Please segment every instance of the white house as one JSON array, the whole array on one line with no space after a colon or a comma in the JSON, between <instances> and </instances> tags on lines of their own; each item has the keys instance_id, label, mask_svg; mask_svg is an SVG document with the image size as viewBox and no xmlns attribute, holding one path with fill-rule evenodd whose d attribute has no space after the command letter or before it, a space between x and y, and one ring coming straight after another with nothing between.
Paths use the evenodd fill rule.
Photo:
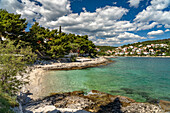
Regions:
<instances>
[{"instance_id":1,"label":"white house","mask_svg":"<svg viewBox=\"0 0 170 113\"><path fill-rule=\"evenodd\" d=\"M148 55L150 53L146 52L143 52L144 55Z\"/></svg>"},{"instance_id":2,"label":"white house","mask_svg":"<svg viewBox=\"0 0 170 113\"><path fill-rule=\"evenodd\" d=\"M164 56L167 54L163 53L161 54Z\"/></svg>"},{"instance_id":3,"label":"white house","mask_svg":"<svg viewBox=\"0 0 170 113\"><path fill-rule=\"evenodd\" d=\"M138 55L141 55L141 52L137 52Z\"/></svg>"},{"instance_id":4,"label":"white house","mask_svg":"<svg viewBox=\"0 0 170 113\"><path fill-rule=\"evenodd\" d=\"M135 53L134 52L130 52L131 55Z\"/></svg>"},{"instance_id":5,"label":"white house","mask_svg":"<svg viewBox=\"0 0 170 113\"><path fill-rule=\"evenodd\" d=\"M147 45L148 49L149 48L153 47L151 45Z\"/></svg>"},{"instance_id":6,"label":"white house","mask_svg":"<svg viewBox=\"0 0 170 113\"><path fill-rule=\"evenodd\" d=\"M78 53L68 53L70 54L63 56L69 58L72 56L78 56Z\"/></svg>"},{"instance_id":7,"label":"white house","mask_svg":"<svg viewBox=\"0 0 170 113\"><path fill-rule=\"evenodd\" d=\"M133 46L129 46L129 48L133 49L134 47Z\"/></svg>"}]
</instances>

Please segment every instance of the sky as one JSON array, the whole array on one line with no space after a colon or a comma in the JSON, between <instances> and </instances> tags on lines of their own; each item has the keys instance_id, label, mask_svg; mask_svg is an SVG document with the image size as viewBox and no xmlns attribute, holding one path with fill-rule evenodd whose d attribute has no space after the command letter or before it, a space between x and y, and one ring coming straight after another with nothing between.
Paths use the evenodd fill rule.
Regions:
<instances>
[{"instance_id":1,"label":"sky","mask_svg":"<svg viewBox=\"0 0 170 113\"><path fill-rule=\"evenodd\" d=\"M6 9L8 12L22 15L22 18L26 18L28 22L28 29L36 20L42 26L51 29L57 29L62 25L62 31L68 33L74 33L80 35L88 35L90 40L92 40L96 45L115 46L120 46L126 44L150 40L165 39L170 38L170 0L0 0L0 9Z\"/></svg>"}]
</instances>

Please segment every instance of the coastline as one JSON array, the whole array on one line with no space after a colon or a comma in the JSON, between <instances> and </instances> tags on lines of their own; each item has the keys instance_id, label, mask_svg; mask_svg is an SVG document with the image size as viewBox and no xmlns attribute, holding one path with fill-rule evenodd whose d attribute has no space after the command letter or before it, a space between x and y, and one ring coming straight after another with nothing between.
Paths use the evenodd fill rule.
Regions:
<instances>
[{"instance_id":1,"label":"coastline","mask_svg":"<svg viewBox=\"0 0 170 113\"><path fill-rule=\"evenodd\" d=\"M43 84L43 76L48 76L47 73L48 71L52 71L67 70L72 70L83 69L87 68L100 66L102 65L106 65L110 63L115 62L107 58L103 57L99 57L99 58L92 59L91 61L83 62L79 62L59 63L61 62L55 63L57 62L52 63L46 62L48 64L39 65L35 65L31 67L29 67L33 70L28 74L24 76L29 76L29 84L25 85L21 90L21 92L26 93L28 91L32 94L28 96L32 99L35 100L42 98L45 96L41 94L45 89L42 84Z\"/></svg>"},{"instance_id":2,"label":"coastline","mask_svg":"<svg viewBox=\"0 0 170 113\"><path fill-rule=\"evenodd\" d=\"M170 58L170 56L107 56L107 58L111 58L122 57L140 57L153 58Z\"/></svg>"},{"instance_id":3,"label":"coastline","mask_svg":"<svg viewBox=\"0 0 170 113\"><path fill-rule=\"evenodd\" d=\"M112 95L102 92L96 90L92 90L86 95L81 91L77 91L62 93L57 93L51 94L51 95L41 99L37 100L32 100L25 102L21 102L22 106L22 110L24 113L41 112L64 113L68 112L68 113L72 112L77 113L107 113L105 112L112 113L132 113L130 112L139 113L137 112L144 113L165 113L169 111L168 103L169 105L170 103L170 102L164 101L161 100L159 103L152 104L150 103L145 103L137 102L134 100L130 98L123 96L116 95Z\"/></svg>"},{"instance_id":4,"label":"coastline","mask_svg":"<svg viewBox=\"0 0 170 113\"><path fill-rule=\"evenodd\" d=\"M110 108L112 109L120 111L122 111L120 110L132 112L134 110L137 112L144 109L145 110L141 112L152 111L163 113L166 108L162 109L169 102L162 101L157 105L152 104L148 103L144 103L134 102L136 101L127 97L112 95L111 95L97 91L92 91L87 95L85 95L78 91L78 92L61 93L57 93L50 96L39 97L43 91L43 90L47 90L43 87L43 76L49 76L45 74L47 72L54 69L55 70L53 66L57 66L57 70L83 69L87 68L91 65L93 67L101 65L105 65L110 62L108 58L113 58L116 56L108 56L110 57L105 57L99 58L96 63L96 60L92 61L88 61L88 65L87 66L87 62L69 63L53 63L55 64L37 66L37 65L33 67L35 69L29 74L30 76L30 85L25 86L25 92L29 90L31 95L26 96L30 99L25 99L25 101L22 106L23 110L30 111L42 112L46 112L47 108L50 111L71 112L76 112L78 113L80 111L85 113L96 112L102 110L102 113L103 112L107 111L108 107L107 105L114 104L114 106L118 106L119 108L120 104L126 105L122 107L121 105L121 109L114 108ZM76 66L76 68L68 68L67 65L72 66ZM74 102L70 105L71 104L64 104L68 102ZM117 102L116 98L119 98L120 103L119 102ZM107 106L102 109L99 108L103 106ZM52 67L50 70L48 66ZM92 95L93 96L88 96L88 95ZM49 104L49 103L53 103L54 104ZM93 105L93 108L90 107ZM80 64L83 63L83 65ZM93 99L96 98L96 100ZM52 101L55 100L57 101ZM130 103L125 103L128 102ZM85 106L88 105L90 106Z\"/></svg>"},{"instance_id":5,"label":"coastline","mask_svg":"<svg viewBox=\"0 0 170 113\"><path fill-rule=\"evenodd\" d=\"M92 67L96 67L102 65L106 65L110 63L115 62L105 57L100 57L98 58L90 59L90 61L82 62L73 62L59 63L55 63L48 65L38 65L33 67L38 68L42 68L44 70L48 70L46 71L52 70L56 70L54 71L61 70L68 70L83 69Z\"/></svg>"}]
</instances>

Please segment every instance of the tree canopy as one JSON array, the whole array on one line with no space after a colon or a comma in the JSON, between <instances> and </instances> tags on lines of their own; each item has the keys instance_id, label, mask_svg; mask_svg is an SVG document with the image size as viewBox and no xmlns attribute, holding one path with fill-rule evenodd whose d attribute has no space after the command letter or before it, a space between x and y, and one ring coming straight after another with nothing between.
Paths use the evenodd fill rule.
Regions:
<instances>
[{"instance_id":1,"label":"tree canopy","mask_svg":"<svg viewBox=\"0 0 170 113\"><path fill-rule=\"evenodd\" d=\"M31 46L33 52L36 52L37 54L41 54L41 56L48 56L51 58L55 58L62 57L65 55L69 54L69 52L77 52L80 54L78 55L87 54L87 52L90 56L94 56L96 55L95 46L92 41L88 40L88 36L87 35L83 36L81 36L73 34L67 34L63 32L62 33L61 26L59 27L59 31L56 29L51 30L47 28L45 28L39 25L39 23L35 22L29 30L28 32L25 32L27 25L26 19L22 19L21 16L21 15L10 13L9 13L5 10L0 9L0 39L2 42L2 37L9 39L14 41L14 45L16 45L19 43L23 46L25 47L29 45Z\"/></svg>"},{"instance_id":2,"label":"tree canopy","mask_svg":"<svg viewBox=\"0 0 170 113\"><path fill-rule=\"evenodd\" d=\"M2 40L1 38L3 37L8 39L15 40L19 40L19 36L22 36L26 27L27 27L26 19L22 19L21 16L21 15L10 13L9 13L5 10L0 9L0 36L1 36L0 40Z\"/></svg>"}]
</instances>

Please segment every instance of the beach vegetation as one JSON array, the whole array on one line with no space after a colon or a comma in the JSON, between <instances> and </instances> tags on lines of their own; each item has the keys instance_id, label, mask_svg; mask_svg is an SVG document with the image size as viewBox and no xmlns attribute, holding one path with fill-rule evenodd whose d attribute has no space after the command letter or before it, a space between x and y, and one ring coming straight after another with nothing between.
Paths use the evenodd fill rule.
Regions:
<instances>
[{"instance_id":1,"label":"beach vegetation","mask_svg":"<svg viewBox=\"0 0 170 113\"><path fill-rule=\"evenodd\" d=\"M10 95L14 95L23 87L21 86L27 83L25 80L22 79L28 79L28 75L27 77L24 76L27 71L27 66L34 62L36 58L36 55L32 52L31 47L24 48L19 45L14 46L15 41L10 41L6 42L0 43L0 79L0 85L4 92L10 94Z\"/></svg>"}]
</instances>

